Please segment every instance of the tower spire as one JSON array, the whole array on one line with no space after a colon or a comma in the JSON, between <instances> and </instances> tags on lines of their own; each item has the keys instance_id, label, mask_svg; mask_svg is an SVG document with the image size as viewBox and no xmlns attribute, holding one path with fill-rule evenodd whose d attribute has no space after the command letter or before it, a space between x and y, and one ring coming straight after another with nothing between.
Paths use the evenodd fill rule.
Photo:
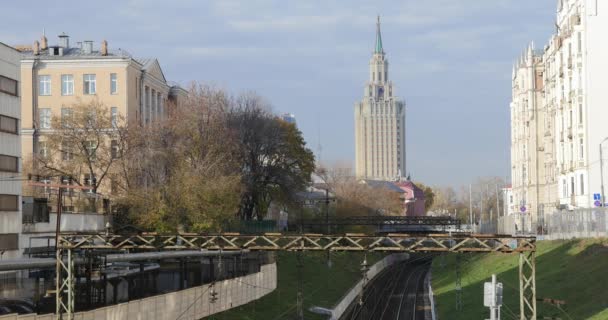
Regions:
<instances>
[{"instance_id":1,"label":"tower spire","mask_svg":"<svg viewBox=\"0 0 608 320\"><path fill-rule=\"evenodd\" d=\"M378 14L377 19L377 25L376 40L375 53L384 53L383 51L381 34L380 23L380 17Z\"/></svg>"}]
</instances>

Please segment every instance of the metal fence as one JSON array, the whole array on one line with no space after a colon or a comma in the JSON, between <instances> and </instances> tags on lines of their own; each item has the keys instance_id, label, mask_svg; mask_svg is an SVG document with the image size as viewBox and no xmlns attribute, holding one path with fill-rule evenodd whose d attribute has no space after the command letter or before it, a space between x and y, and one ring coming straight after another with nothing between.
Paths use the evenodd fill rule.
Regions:
<instances>
[{"instance_id":1,"label":"metal fence","mask_svg":"<svg viewBox=\"0 0 608 320\"><path fill-rule=\"evenodd\" d=\"M578 209L571 211L558 211L548 215L545 217L546 227L546 233L541 235L545 239L550 239L591 238L604 237L608 237L608 229L607 218L608 210L605 208L598 208L594 209Z\"/></svg>"},{"instance_id":2,"label":"metal fence","mask_svg":"<svg viewBox=\"0 0 608 320\"><path fill-rule=\"evenodd\" d=\"M558 239L587 238L608 237L608 208L591 208L587 209L563 210L545 214L544 221L533 221L529 215L520 215L516 214L500 217L497 224L497 232L501 234L536 234L540 239L553 240Z\"/></svg>"}]
</instances>

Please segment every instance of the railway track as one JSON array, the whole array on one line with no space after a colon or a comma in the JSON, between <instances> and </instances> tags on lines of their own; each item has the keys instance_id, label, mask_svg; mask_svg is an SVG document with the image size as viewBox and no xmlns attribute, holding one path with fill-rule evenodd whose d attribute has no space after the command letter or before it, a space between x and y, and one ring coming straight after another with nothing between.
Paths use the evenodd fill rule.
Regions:
<instances>
[{"instance_id":1,"label":"railway track","mask_svg":"<svg viewBox=\"0 0 608 320\"><path fill-rule=\"evenodd\" d=\"M430 266L431 258L427 257L419 257L421 258L403 262L388 268L369 283L359 300L351 308L341 319L344 320L425 320L426 299L423 294L424 280L428 271Z\"/></svg>"}]
</instances>

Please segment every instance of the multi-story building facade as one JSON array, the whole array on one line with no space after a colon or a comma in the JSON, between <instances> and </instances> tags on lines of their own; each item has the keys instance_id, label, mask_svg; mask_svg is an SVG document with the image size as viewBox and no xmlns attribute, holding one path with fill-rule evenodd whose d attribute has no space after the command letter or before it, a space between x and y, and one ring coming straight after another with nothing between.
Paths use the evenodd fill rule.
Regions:
<instances>
[{"instance_id":1,"label":"multi-story building facade","mask_svg":"<svg viewBox=\"0 0 608 320\"><path fill-rule=\"evenodd\" d=\"M389 64L383 49L380 27L380 21L378 17L376 36L376 45L369 66L369 78L366 84L362 101L355 104L355 132L356 176L360 179L387 180L394 180L403 176L406 172L405 127L405 103L399 100L395 95L395 90L393 84L389 79Z\"/></svg>"},{"instance_id":2,"label":"multi-story building facade","mask_svg":"<svg viewBox=\"0 0 608 320\"><path fill-rule=\"evenodd\" d=\"M511 190L514 207L509 210L531 218L520 221L527 221L528 225L519 227L531 230L530 222L543 225L545 207L555 208L555 196L554 192L555 180L551 169L554 165L552 121L544 95L545 85L543 80L545 67L542 51L535 51L532 43L524 53L514 67L512 77L511 128L511 154L512 186Z\"/></svg>"},{"instance_id":3,"label":"multi-story building facade","mask_svg":"<svg viewBox=\"0 0 608 320\"><path fill-rule=\"evenodd\" d=\"M20 250L23 244L19 237L21 230L21 162L21 150L19 129L20 109L20 93L19 88L20 70L20 55L18 51L0 42L0 259L8 259L21 257Z\"/></svg>"},{"instance_id":4,"label":"multi-story building facade","mask_svg":"<svg viewBox=\"0 0 608 320\"><path fill-rule=\"evenodd\" d=\"M53 154L63 157L64 153L52 152L46 140L46 136L53 131L51 118L60 118L72 115L72 108L76 105L95 103L108 108L113 125L122 118L128 126L151 126L168 115L170 106L175 105L186 93L184 89L168 84L157 59L136 59L124 50L110 50L105 39L97 49L92 41L85 41L70 47L70 39L66 34L61 34L58 45L49 45L47 39L43 36L40 42L35 41L32 47L21 47L22 56L20 69L21 81L21 131L22 137L21 146L23 160L32 162L34 168L37 160ZM84 200L64 198L62 212L71 214L61 220L62 230L73 231L99 230L104 228L107 219L98 213L107 213L110 207L108 202L115 180L109 178L104 180L97 190L98 194L85 196L103 198L92 206ZM57 208L56 201L50 201L48 205L52 211L41 220L28 221L24 228L27 233L41 235L54 231ZM57 177L43 178L43 183L54 184L68 184L64 177L57 175ZM86 171L78 176L72 176L85 184L91 184L91 175ZM52 188L43 187L47 198L52 198L54 194ZM41 195L23 187L35 197ZM114 173L115 178L120 180L120 174ZM72 160L63 158L57 161L67 161ZM99 142L109 144L114 141Z\"/></svg>"},{"instance_id":5,"label":"multi-story building facade","mask_svg":"<svg viewBox=\"0 0 608 320\"><path fill-rule=\"evenodd\" d=\"M608 27L608 2L594 0L559 0L557 11L557 30L542 52L534 55L537 91L541 93L540 100L537 94L535 104L523 100L524 91L534 89L531 81L526 88L516 88L516 82L525 82L525 71L519 71L520 62L514 76L514 83L511 121L512 131L512 168L513 194L516 200L531 203L530 192L523 192L526 188L540 190L538 205L546 214L558 208L576 209L601 205L597 200L601 192L600 145L608 135L608 127L605 120L608 116L608 90L602 87L608 70L608 43L602 39ZM537 118L517 118L526 102L530 110L536 110L541 116ZM527 160L526 175L530 175L530 162L535 165L538 161L539 165L533 167L539 174L537 179L520 179L524 174L524 164ZM530 57L525 57L525 66ZM541 190L544 181L545 191ZM539 148L531 149L535 144Z\"/></svg>"}]
</instances>

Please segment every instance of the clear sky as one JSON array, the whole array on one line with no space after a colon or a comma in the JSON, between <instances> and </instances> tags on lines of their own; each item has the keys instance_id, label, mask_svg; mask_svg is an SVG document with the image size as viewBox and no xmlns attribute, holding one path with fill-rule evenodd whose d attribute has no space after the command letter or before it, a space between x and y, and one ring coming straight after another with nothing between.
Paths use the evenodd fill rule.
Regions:
<instances>
[{"instance_id":1,"label":"clear sky","mask_svg":"<svg viewBox=\"0 0 608 320\"><path fill-rule=\"evenodd\" d=\"M0 41L11 45L32 43L39 38L44 28L51 44L57 43L56 35L66 31L72 42L94 39L96 48L102 39L106 39L111 49L123 48L135 56L158 58L168 79L186 86L192 80L203 81L236 93L250 89L269 99L276 111L293 113L310 147L317 153L320 140L322 147L321 157L324 162L354 163L354 103L361 99L374 41L376 14L381 16L384 48L390 63L389 77L394 81L397 95L405 99L407 106L407 166L414 179L433 185L463 185L479 176L509 176L509 108L512 64L530 41L536 41L538 49L543 46L553 31L556 5L554 0L397 0L393 1L327 0L217 0L164 1L150 0L114 1L79 1L52 2L5 1L0 12Z\"/></svg>"}]
</instances>

